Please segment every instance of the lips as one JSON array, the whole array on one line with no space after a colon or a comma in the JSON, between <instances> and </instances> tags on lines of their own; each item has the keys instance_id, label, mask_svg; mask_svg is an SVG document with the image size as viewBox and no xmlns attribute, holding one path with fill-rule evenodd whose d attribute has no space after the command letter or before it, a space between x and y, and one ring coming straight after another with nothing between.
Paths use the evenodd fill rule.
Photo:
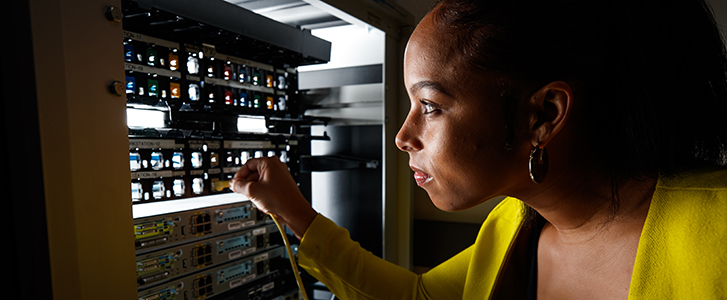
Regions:
<instances>
[{"instance_id":1,"label":"lips","mask_svg":"<svg viewBox=\"0 0 727 300\"><path fill-rule=\"evenodd\" d=\"M431 180L432 178L430 175L412 166L411 168L414 172L414 178L418 186L422 186Z\"/></svg>"}]
</instances>

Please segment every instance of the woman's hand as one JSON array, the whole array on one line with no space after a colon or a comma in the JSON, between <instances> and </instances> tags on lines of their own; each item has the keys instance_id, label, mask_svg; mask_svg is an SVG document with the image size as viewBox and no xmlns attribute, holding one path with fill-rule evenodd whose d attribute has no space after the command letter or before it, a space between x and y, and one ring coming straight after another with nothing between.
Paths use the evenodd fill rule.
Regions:
<instances>
[{"instance_id":1,"label":"woman's hand","mask_svg":"<svg viewBox=\"0 0 727 300\"><path fill-rule=\"evenodd\" d=\"M276 157L250 159L236 174L230 184L232 190L247 197L263 212L274 215L284 224L288 226L299 239L301 238L317 214L300 192L299 188L289 172L287 166Z\"/></svg>"}]
</instances>

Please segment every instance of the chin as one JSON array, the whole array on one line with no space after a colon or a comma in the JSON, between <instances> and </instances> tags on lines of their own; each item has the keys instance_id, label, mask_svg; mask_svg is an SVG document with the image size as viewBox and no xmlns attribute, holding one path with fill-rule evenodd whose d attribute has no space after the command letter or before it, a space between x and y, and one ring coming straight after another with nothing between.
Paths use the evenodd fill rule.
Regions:
<instances>
[{"instance_id":1,"label":"chin","mask_svg":"<svg viewBox=\"0 0 727 300\"><path fill-rule=\"evenodd\" d=\"M465 210L474 207L487 201L489 198L466 199L465 197L459 196L446 197L440 196L435 196L430 193L429 192L429 196L433 204L439 209L446 212L455 212Z\"/></svg>"},{"instance_id":2,"label":"chin","mask_svg":"<svg viewBox=\"0 0 727 300\"><path fill-rule=\"evenodd\" d=\"M449 201L446 199L442 199L439 197L435 198L430 196L430 198L433 204L439 209L443 211L450 212L454 212L464 210L471 207L472 206L467 206L462 203L453 202Z\"/></svg>"}]
</instances>

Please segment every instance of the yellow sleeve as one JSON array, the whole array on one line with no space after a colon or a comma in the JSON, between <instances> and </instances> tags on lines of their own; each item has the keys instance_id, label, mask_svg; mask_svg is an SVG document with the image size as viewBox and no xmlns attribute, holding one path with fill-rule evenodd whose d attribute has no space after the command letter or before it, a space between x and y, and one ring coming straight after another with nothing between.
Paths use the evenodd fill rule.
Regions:
<instances>
[{"instance_id":1,"label":"yellow sleeve","mask_svg":"<svg viewBox=\"0 0 727 300\"><path fill-rule=\"evenodd\" d=\"M421 276L378 257L360 247L358 243L351 240L348 231L319 214L314 220L303 237L299 249L299 265L327 286L340 299L452 299L461 298L463 291L467 268L472 251L471 247Z\"/></svg>"}]
</instances>

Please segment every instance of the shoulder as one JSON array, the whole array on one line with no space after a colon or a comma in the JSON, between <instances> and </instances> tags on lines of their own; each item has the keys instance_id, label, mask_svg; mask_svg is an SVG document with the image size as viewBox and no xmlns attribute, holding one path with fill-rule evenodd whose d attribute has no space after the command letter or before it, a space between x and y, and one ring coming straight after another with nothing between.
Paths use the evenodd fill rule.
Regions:
<instances>
[{"instance_id":1,"label":"shoulder","mask_svg":"<svg viewBox=\"0 0 727 300\"><path fill-rule=\"evenodd\" d=\"M711 168L709 169L702 169L694 170L673 176L660 178L656 188L667 189L694 189L698 190L702 189L711 190L727 190L727 168Z\"/></svg>"}]
</instances>

